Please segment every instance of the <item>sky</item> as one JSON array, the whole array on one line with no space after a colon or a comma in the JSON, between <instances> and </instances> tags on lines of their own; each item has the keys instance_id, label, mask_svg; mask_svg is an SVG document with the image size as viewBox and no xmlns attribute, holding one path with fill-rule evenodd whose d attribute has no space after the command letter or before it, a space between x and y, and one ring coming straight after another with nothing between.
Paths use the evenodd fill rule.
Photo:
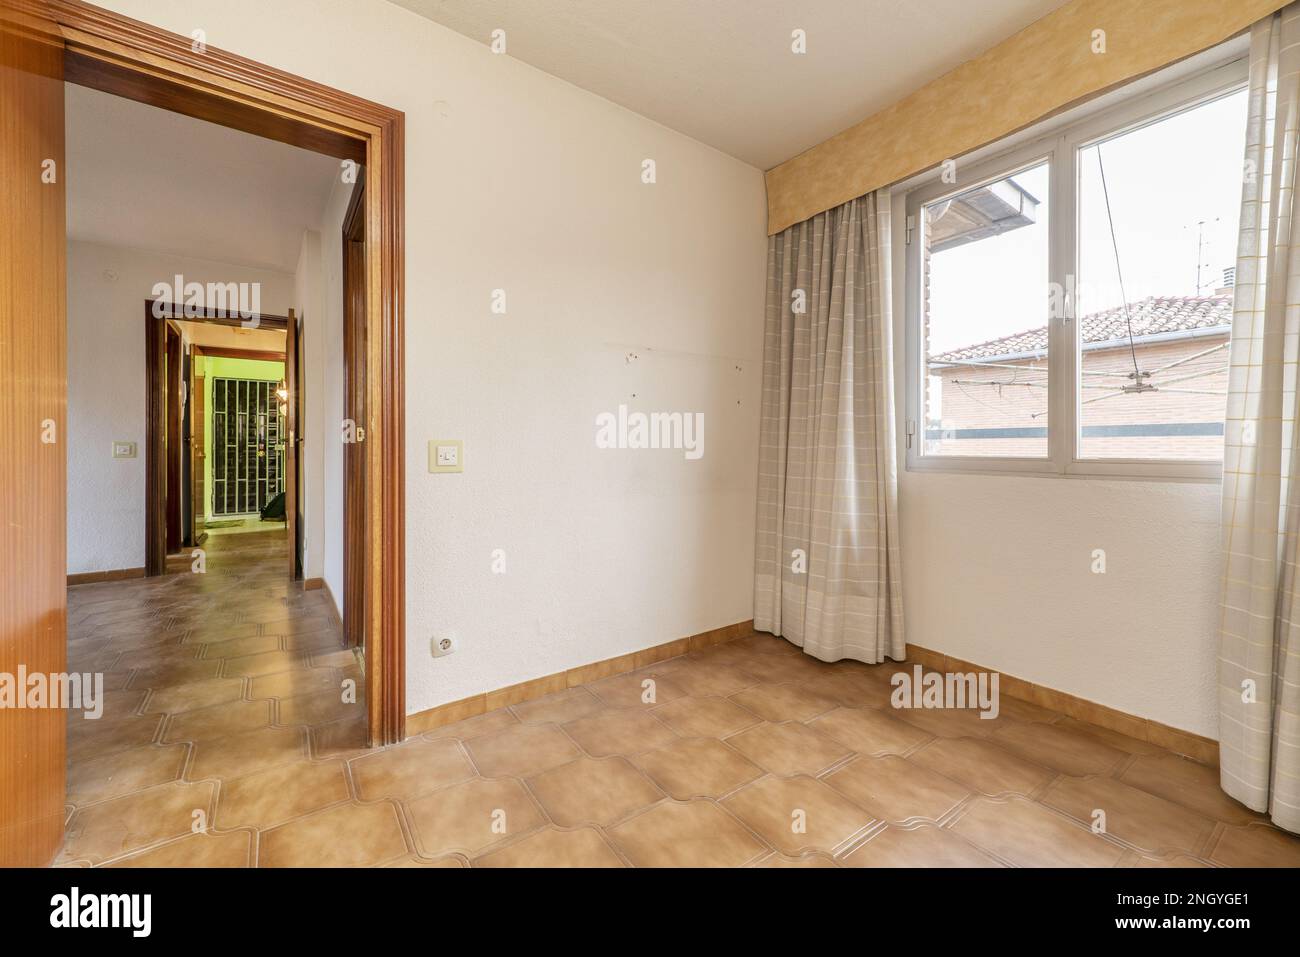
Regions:
<instances>
[{"instance_id":1,"label":"sky","mask_svg":"<svg viewBox=\"0 0 1300 957\"><path fill-rule=\"evenodd\" d=\"M1242 90L1100 143L1125 289L1130 303L1151 296L1197 296L1198 229L1202 234L1200 295L1208 295L1222 285L1222 270L1234 264L1244 156L1246 92ZM1046 164L1014 176L1017 183L1040 200L1037 223L995 237L940 252L932 256L930 314L931 354L1045 325L1048 302L1047 221L1051 214ZM1121 305L1115 258L1101 187L1097 145L1080 151L1078 316Z\"/></svg>"}]
</instances>

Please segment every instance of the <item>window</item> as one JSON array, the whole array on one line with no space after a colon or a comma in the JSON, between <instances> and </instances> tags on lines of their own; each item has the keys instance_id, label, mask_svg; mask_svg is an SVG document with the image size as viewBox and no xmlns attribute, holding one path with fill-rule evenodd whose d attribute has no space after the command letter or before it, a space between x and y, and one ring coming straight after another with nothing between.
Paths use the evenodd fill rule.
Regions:
<instances>
[{"instance_id":1,"label":"window","mask_svg":"<svg viewBox=\"0 0 1300 957\"><path fill-rule=\"evenodd\" d=\"M1240 61L1112 108L981 163L946 165L935 180L910 192L907 199L908 342L907 451L908 467L1073 474L1217 477L1221 462L1233 283L1246 122L1245 63Z\"/></svg>"}]
</instances>

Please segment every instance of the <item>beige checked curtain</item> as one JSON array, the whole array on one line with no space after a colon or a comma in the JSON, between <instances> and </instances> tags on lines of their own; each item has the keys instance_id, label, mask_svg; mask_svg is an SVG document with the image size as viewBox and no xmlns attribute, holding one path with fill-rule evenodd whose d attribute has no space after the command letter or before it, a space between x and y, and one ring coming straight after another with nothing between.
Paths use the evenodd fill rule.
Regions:
<instances>
[{"instance_id":1,"label":"beige checked curtain","mask_svg":"<svg viewBox=\"0 0 1300 957\"><path fill-rule=\"evenodd\" d=\"M1300 556L1300 445L1297 439L1297 373L1300 363L1300 219L1293 208L1297 180L1297 128L1300 123L1300 4L1293 4L1253 26L1251 40L1247 145L1235 290L1225 444L1223 511L1225 567L1221 604L1219 682L1221 787L1230 795L1288 830L1300 832L1300 596L1297 590L1297 561Z\"/></svg>"},{"instance_id":2,"label":"beige checked curtain","mask_svg":"<svg viewBox=\"0 0 1300 957\"><path fill-rule=\"evenodd\" d=\"M891 358L889 193L882 190L818 215L769 238L755 575L755 628L782 636L824 662L850 658L870 663L905 657L897 509L897 479Z\"/></svg>"}]
</instances>

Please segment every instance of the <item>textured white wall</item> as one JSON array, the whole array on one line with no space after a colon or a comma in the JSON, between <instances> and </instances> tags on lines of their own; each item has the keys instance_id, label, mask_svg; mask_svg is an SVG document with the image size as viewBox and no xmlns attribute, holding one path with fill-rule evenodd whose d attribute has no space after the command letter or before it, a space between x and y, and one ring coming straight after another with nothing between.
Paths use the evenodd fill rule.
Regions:
<instances>
[{"instance_id":1,"label":"textured white wall","mask_svg":"<svg viewBox=\"0 0 1300 957\"><path fill-rule=\"evenodd\" d=\"M318 443L323 450L323 512L326 522L323 561L323 575L338 610L342 616L343 586L343 445L340 440L341 426L344 416L342 247L341 230L353 187L345 184L339 178L323 213L319 232L321 237L322 320L319 338L322 348L322 410Z\"/></svg>"},{"instance_id":2,"label":"textured white wall","mask_svg":"<svg viewBox=\"0 0 1300 957\"><path fill-rule=\"evenodd\" d=\"M177 0L110 0L104 5L185 35L202 27L210 43L400 109L406 113L407 706L412 711L749 618L752 613L752 562L765 257L765 197L760 171L399 8L373 0ZM706 455L694 463L671 451L597 451L594 418L622 402L657 410L705 412ZM426 466L427 440L463 438L467 465L463 475L429 475ZM459 638L457 654L432 660L431 638L446 633ZM488 312L492 289L507 289L507 316ZM641 163L649 157L657 162L658 184L641 184ZM507 552L507 575L491 574L491 552ZM335 243L323 228L324 250Z\"/></svg>"},{"instance_id":3,"label":"textured white wall","mask_svg":"<svg viewBox=\"0 0 1300 957\"><path fill-rule=\"evenodd\" d=\"M68 243L68 572L73 573L143 567L144 563L145 395L144 306L157 282L170 282L177 273L194 282L260 282L262 311L282 315L293 303L293 277L289 274L76 241ZM136 459L114 459L111 453L114 440L137 442Z\"/></svg>"},{"instance_id":4,"label":"textured white wall","mask_svg":"<svg viewBox=\"0 0 1300 957\"><path fill-rule=\"evenodd\" d=\"M910 642L1194 733L1217 738L1215 634L1220 570L1219 484L1048 478L1013 475L936 474L906 471L904 458L905 320L904 256L895 256L893 282L901 527L906 625ZM901 195L894 204L895 250L904 249L900 228L905 221ZM1091 573L1093 550L1106 551L1106 574Z\"/></svg>"},{"instance_id":5,"label":"textured white wall","mask_svg":"<svg viewBox=\"0 0 1300 957\"><path fill-rule=\"evenodd\" d=\"M296 310L303 327L304 348L301 363L304 382L300 383L304 397L304 421L299 426L303 440L299 445L299 468L303 470L304 561L303 578L319 578L323 575L325 541L328 533L324 505L324 370L326 315L324 308L325 290L321 259L321 236L316 230L310 229L303 232L300 255L294 277Z\"/></svg>"}]
</instances>

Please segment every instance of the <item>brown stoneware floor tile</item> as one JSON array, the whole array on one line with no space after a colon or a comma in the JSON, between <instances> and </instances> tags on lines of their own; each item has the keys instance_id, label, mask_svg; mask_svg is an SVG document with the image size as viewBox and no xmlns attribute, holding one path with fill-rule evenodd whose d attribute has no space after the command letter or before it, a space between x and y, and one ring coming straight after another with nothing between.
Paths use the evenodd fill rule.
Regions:
<instances>
[{"instance_id":1,"label":"brown stoneware floor tile","mask_svg":"<svg viewBox=\"0 0 1300 957\"><path fill-rule=\"evenodd\" d=\"M901 822L916 818L938 821L972 793L967 788L920 765L896 756L871 757L860 756L844 767L826 776L825 783L866 809L875 817L894 822Z\"/></svg>"},{"instance_id":2,"label":"brown stoneware floor tile","mask_svg":"<svg viewBox=\"0 0 1300 957\"><path fill-rule=\"evenodd\" d=\"M245 826L265 828L350 798L345 769L341 761L314 762L302 761L271 768L224 782L218 797L216 825L224 829Z\"/></svg>"},{"instance_id":3,"label":"brown stoneware floor tile","mask_svg":"<svg viewBox=\"0 0 1300 957\"><path fill-rule=\"evenodd\" d=\"M225 659L224 675L240 677L255 677L311 667L308 659L302 652L278 651L268 651L241 657Z\"/></svg>"},{"instance_id":4,"label":"brown stoneware floor tile","mask_svg":"<svg viewBox=\"0 0 1300 957\"><path fill-rule=\"evenodd\" d=\"M282 726L323 724L365 716L364 704L353 695L351 700L345 700L339 688L307 694L280 698L276 710L276 723Z\"/></svg>"},{"instance_id":5,"label":"brown stoneware floor tile","mask_svg":"<svg viewBox=\"0 0 1300 957\"><path fill-rule=\"evenodd\" d=\"M671 675L655 668L647 668L642 670L599 680L586 686L588 690L608 705L615 708L645 709L666 703L687 693L673 681Z\"/></svg>"},{"instance_id":6,"label":"brown stoneware floor tile","mask_svg":"<svg viewBox=\"0 0 1300 957\"><path fill-rule=\"evenodd\" d=\"M578 747L557 727L550 725L530 726L521 725L467 740L463 742L480 774L488 778L507 775L524 777L570 761L580 755Z\"/></svg>"},{"instance_id":7,"label":"brown stoneware floor tile","mask_svg":"<svg viewBox=\"0 0 1300 957\"><path fill-rule=\"evenodd\" d=\"M767 776L722 800L723 806L779 851L787 856L796 857L809 850L817 850L833 855L857 838L872 821L870 814L820 781L806 776L787 778Z\"/></svg>"},{"instance_id":8,"label":"brown stoneware floor tile","mask_svg":"<svg viewBox=\"0 0 1300 957\"><path fill-rule=\"evenodd\" d=\"M908 752L929 739L930 735L888 714L873 709L839 707L809 722L810 727L856 752L869 755L898 754Z\"/></svg>"},{"instance_id":9,"label":"brown stoneware floor tile","mask_svg":"<svg viewBox=\"0 0 1300 957\"><path fill-rule=\"evenodd\" d=\"M520 722L509 708L499 708L482 714L436 728L425 733L424 737L432 739L438 738L453 737L465 740L518 726Z\"/></svg>"},{"instance_id":10,"label":"brown stoneware floor tile","mask_svg":"<svg viewBox=\"0 0 1300 957\"><path fill-rule=\"evenodd\" d=\"M236 700L242 697L245 681L236 677L216 677L152 690L144 708L146 713L175 713L203 708Z\"/></svg>"},{"instance_id":11,"label":"brown stoneware floor tile","mask_svg":"<svg viewBox=\"0 0 1300 957\"><path fill-rule=\"evenodd\" d=\"M1300 867L1300 837L1280 830L1273 826L1257 823L1244 826L1231 826L1224 828L1208 857L1215 862L1228 867Z\"/></svg>"},{"instance_id":12,"label":"brown stoneware floor tile","mask_svg":"<svg viewBox=\"0 0 1300 957\"><path fill-rule=\"evenodd\" d=\"M112 799L133 791L176 780L180 777L189 750L186 744L166 746L151 745L74 763L67 776L67 796L70 803L78 806Z\"/></svg>"},{"instance_id":13,"label":"brown stoneware floor tile","mask_svg":"<svg viewBox=\"0 0 1300 957\"><path fill-rule=\"evenodd\" d=\"M194 745L194 753L187 776L191 780L238 777L281 764L292 763L306 756L305 739L302 729L264 728L199 742Z\"/></svg>"},{"instance_id":14,"label":"brown stoneware floor tile","mask_svg":"<svg viewBox=\"0 0 1300 957\"><path fill-rule=\"evenodd\" d=\"M910 828L891 826L874 835L866 842L844 858L842 864L855 867L967 868L1002 867L999 863L950 831L926 824Z\"/></svg>"},{"instance_id":15,"label":"brown stoneware floor tile","mask_svg":"<svg viewBox=\"0 0 1300 957\"><path fill-rule=\"evenodd\" d=\"M353 759L350 766L360 800L370 801L394 797L404 799L413 798L432 790L473 777L475 773L458 740L414 738L371 755Z\"/></svg>"},{"instance_id":16,"label":"brown stoneware floor tile","mask_svg":"<svg viewBox=\"0 0 1300 957\"><path fill-rule=\"evenodd\" d=\"M683 804L665 802L612 828L609 834L633 866L656 867L737 867L754 860L768 850L754 836L711 801L698 800Z\"/></svg>"},{"instance_id":17,"label":"brown stoneware floor tile","mask_svg":"<svg viewBox=\"0 0 1300 957\"><path fill-rule=\"evenodd\" d=\"M248 697L255 699L272 698L289 698L329 691L334 692L338 697L342 690L342 672L338 669L324 667L301 670L297 670L256 677L250 680Z\"/></svg>"},{"instance_id":18,"label":"brown stoneware floor tile","mask_svg":"<svg viewBox=\"0 0 1300 957\"><path fill-rule=\"evenodd\" d=\"M658 786L676 800L683 801L695 797L720 797L762 775L763 770L741 754L715 738L681 738L664 747L635 756L634 761Z\"/></svg>"},{"instance_id":19,"label":"brown stoneware floor tile","mask_svg":"<svg viewBox=\"0 0 1300 957\"><path fill-rule=\"evenodd\" d=\"M519 721L526 724L543 723L560 724L587 716L606 707L604 703L584 688L576 687L512 706L511 710Z\"/></svg>"},{"instance_id":20,"label":"brown stoneware floor tile","mask_svg":"<svg viewBox=\"0 0 1300 957\"><path fill-rule=\"evenodd\" d=\"M1038 804L1022 798L1011 798L1004 803L981 798L965 810L950 827L957 834L978 847L1020 867L1114 867L1124 854L1124 849L1086 827L1073 822Z\"/></svg>"},{"instance_id":21,"label":"brown stoneware floor tile","mask_svg":"<svg viewBox=\"0 0 1300 957\"><path fill-rule=\"evenodd\" d=\"M566 724L563 729L583 750L595 757L635 754L667 745L677 736L674 732L650 713L628 709L607 709L598 713Z\"/></svg>"},{"instance_id":22,"label":"brown stoneware floor tile","mask_svg":"<svg viewBox=\"0 0 1300 957\"><path fill-rule=\"evenodd\" d=\"M80 763L150 744L155 738L163 719L161 715L129 716L113 720L87 720L77 716L69 719L67 747L68 758L74 767Z\"/></svg>"},{"instance_id":23,"label":"brown stoneware floor tile","mask_svg":"<svg viewBox=\"0 0 1300 957\"><path fill-rule=\"evenodd\" d=\"M221 737L231 734L269 726L271 722L271 702L237 700L227 703L174 715L169 718L163 740L167 742L196 741Z\"/></svg>"},{"instance_id":24,"label":"brown stoneware floor tile","mask_svg":"<svg viewBox=\"0 0 1300 957\"><path fill-rule=\"evenodd\" d=\"M772 723L766 722L727 738L727 743L755 763L773 773L786 776L800 773L814 775L836 763L851 756L851 752L837 742L798 722Z\"/></svg>"},{"instance_id":25,"label":"brown stoneware floor tile","mask_svg":"<svg viewBox=\"0 0 1300 957\"><path fill-rule=\"evenodd\" d=\"M259 854L259 866L282 867L323 867L372 866L405 854L407 850L397 812L392 803L385 801L375 804L346 804L297 819L262 833Z\"/></svg>"},{"instance_id":26,"label":"brown stoneware floor tile","mask_svg":"<svg viewBox=\"0 0 1300 957\"><path fill-rule=\"evenodd\" d=\"M701 696L729 696L758 682L757 678L732 666L719 663L700 662L687 659L674 659L665 670L666 677L671 681L673 686L686 694Z\"/></svg>"},{"instance_id":27,"label":"brown stoneware floor tile","mask_svg":"<svg viewBox=\"0 0 1300 957\"><path fill-rule=\"evenodd\" d=\"M194 834L159 846L150 850L113 861L111 867L144 867L151 868L204 867L231 868L251 866L252 832L244 830L230 832Z\"/></svg>"},{"instance_id":28,"label":"brown stoneware floor tile","mask_svg":"<svg viewBox=\"0 0 1300 957\"><path fill-rule=\"evenodd\" d=\"M652 714L682 736L722 738L760 722L759 716L725 698L686 696L657 707Z\"/></svg>"},{"instance_id":29,"label":"brown stoneware floor tile","mask_svg":"<svg viewBox=\"0 0 1300 957\"><path fill-rule=\"evenodd\" d=\"M584 757L530 778L527 784L553 822L562 827L572 827L584 824L609 824L662 799L664 795L646 776L621 756L596 760Z\"/></svg>"},{"instance_id":30,"label":"brown stoneware floor tile","mask_svg":"<svg viewBox=\"0 0 1300 957\"><path fill-rule=\"evenodd\" d=\"M120 798L78 809L67 826L64 846L59 860L85 859L97 863L167 839L191 834L195 810L211 816L215 786L209 783L195 784L174 783L132 792Z\"/></svg>"},{"instance_id":31,"label":"brown stoneware floor tile","mask_svg":"<svg viewBox=\"0 0 1300 957\"><path fill-rule=\"evenodd\" d=\"M596 830L588 828L567 831L548 828L508 846L473 859L472 867L512 867L585 868L626 866L622 860L610 847Z\"/></svg>"},{"instance_id":32,"label":"brown stoneware floor tile","mask_svg":"<svg viewBox=\"0 0 1300 957\"><path fill-rule=\"evenodd\" d=\"M522 784L513 778L491 779L475 778L434 792L407 802L408 814L417 848L424 855L431 858L457 851L472 856L495 844L526 833L547 823Z\"/></svg>"},{"instance_id":33,"label":"brown stoneware floor tile","mask_svg":"<svg viewBox=\"0 0 1300 957\"><path fill-rule=\"evenodd\" d=\"M1128 757L1127 753L1111 747L1094 737L1054 725L1021 723L1000 728L993 736L993 741L1003 748L1029 761L1074 776L1109 773Z\"/></svg>"},{"instance_id":34,"label":"brown stoneware floor tile","mask_svg":"<svg viewBox=\"0 0 1300 957\"><path fill-rule=\"evenodd\" d=\"M910 755L908 759L959 783L991 795L1010 793L1033 795L1056 776L1055 772L1026 761L982 739L968 738L937 738Z\"/></svg>"},{"instance_id":35,"label":"brown stoneware floor tile","mask_svg":"<svg viewBox=\"0 0 1300 957\"><path fill-rule=\"evenodd\" d=\"M1064 812L1088 826L1093 826L1096 811L1104 811L1104 830L1120 839L1151 852L1183 851L1195 854L1213 832L1214 822L1190 810L1114 779L1105 777L1080 778L1064 776L1055 781L1042 796L1041 802Z\"/></svg>"},{"instance_id":36,"label":"brown stoneware floor tile","mask_svg":"<svg viewBox=\"0 0 1300 957\"><path fill-rule=\"evenodd\" d=\"M365 718L353 719L316 726L310 729L310 745L311 757L317 760L333 758L346 758L357 757L369 753L367 745L368 733L368 725Z\"/></svg>"},{"instance_id":37,"label":"brown stoneware floor tile","mask_svg":"<svg viewBox=\"0 0 1300 957\"><path fill-rule=\"evenodd\" d=\"M795 721L805 721L837 707L837 701L805 684L793 683L777 684L758 684L732 695L731 700L770 722Z\"/></svg>"},{"instance_id":38,"label":"brown stoneware floor tile","mask_svg":"<svg viewBox=\"0 0 1300 957\"><path fill-rule=\"evenodd\" d=\"M1167 752L1156 755L1139 755L1119 777L1127 783L1195 811L1205 816L1231 824L1242 824L1264 819L1224 793L1219 784L1219 770Z\"/></svg>"}]
</instances>

